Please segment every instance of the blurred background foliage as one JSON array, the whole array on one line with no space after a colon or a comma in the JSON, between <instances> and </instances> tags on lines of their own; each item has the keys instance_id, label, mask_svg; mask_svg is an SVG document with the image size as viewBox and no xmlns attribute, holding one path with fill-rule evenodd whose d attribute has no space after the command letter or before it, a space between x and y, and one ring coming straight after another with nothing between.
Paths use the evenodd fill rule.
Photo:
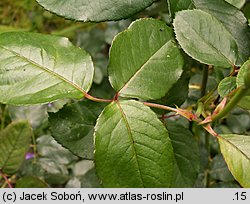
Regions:
<instances>
[{"instance_id":1,"label":"blurred background foliage","mask_svg":"<svg viewBox=\"0 0 250 204\"><path fill-rule=\"evenodd\" d=\"M95 66L95 72L94 83L92 87L91 92L94 96L106 98L111 98L115 95L108 82L107 75L108 58L109 48L115 35L127 28L132 21L138 18L145 17L152 17L164 20L171 27L171 18L168 12L167 0L162 0L158 1L142 12L128 19L115 22L91 23L86 23L70 21L57 16L46 11L37 4L35 0L0 0L0 32L19 31L27 31L44 33L68 37L73 43L89 52L93 58ZM102 187L96 175L93 161L77 157L56 142L52 137L48 122L49 112L58 112L65 104L73 102L68 100L61 100L50 104L43 105L19 107L13 106L1 106L0 115L5 116L4 126L14 121L22 119L28 120L33 129L34 137L25 161L19 171L14 175L9 175L12 184L18 187ZM177 116L172 116L171 113L161 112L157 112L164 122L173 121L190 129L199 145L201 166L200 173L194 187L240 187L229 172L225 163L220 153L219 148L214 138L206 135L202 128ZM172 106L177 105L192 109L201 95L203 72L203 67L195 61L186 56L186 61L185 76L177 83L183 88L177 92L174 86L171 93L178 94L174 99L167 96L159 102ZM249 134L250 128L250 120L249 113L237 107L221 124L218 124L215 128L218 133L226 133ZM214 90L222 79L229 75L232 70L226 69L214 69L211 67L208 74L207 92ZM247 1L242 9L248 19L250 18L250 3ZM1 177L1 186L6 187L8 183ZM208 144L205 138L209 138L210 142Z\"/></svg>"}]
</instances>

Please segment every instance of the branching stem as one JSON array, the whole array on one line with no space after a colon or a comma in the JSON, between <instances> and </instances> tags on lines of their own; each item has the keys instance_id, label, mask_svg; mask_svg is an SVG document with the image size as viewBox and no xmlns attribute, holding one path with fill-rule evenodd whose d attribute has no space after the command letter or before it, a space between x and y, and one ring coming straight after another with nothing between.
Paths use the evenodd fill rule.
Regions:
<instances>
[{"instance_id":1,"label":"branching stem","mask_svg":"<svg viewBox=\"0 0 250 204\"><path fill-rule=\"evenodd\" d=\"M102 102L109 103L113 101L114 100L105 99L97 98L90 95L88 93L84 93L84 95L87 99L97 102Z\"/></svg>"},{"instance_id":2,"label":"branching stem","mask_svg":"<svg viewBox=\"0 0 250 204\"><path fill-rule=\"evenodd\" d=\"M147 102L143 102L143 104L149 107L158 108L159 109L163 109L169 111L176 112L177 114L178 110L177 109L163 105L152 103Z\"/></svg>"}]
</instances>

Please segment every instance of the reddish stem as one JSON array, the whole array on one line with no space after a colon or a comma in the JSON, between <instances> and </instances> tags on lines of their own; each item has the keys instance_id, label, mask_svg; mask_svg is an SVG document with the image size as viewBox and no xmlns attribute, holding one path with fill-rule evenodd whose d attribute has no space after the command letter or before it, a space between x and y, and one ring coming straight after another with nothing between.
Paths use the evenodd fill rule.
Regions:
<instances>
[{"instance_id":1,"label":"reddish stem","mask_svg":"<svg viewBox=\"0 0 250 204\"><path fill-rule=\"evenodd\" d=\"M145 102L143 102L143 104L150 107L162 109L174 112L178 112L178 110L177 109L162 105L153 103Z\"/></svg>"},{"instance_id":2,"label":"reddish stem","mask_svg":"<svg viewBox=\"0 0 250 204\"><path fill-rule=\"evenodd\" d=\"M170 118L174 117L178 117L178 115L176 114L167 115L163 114L164 115L161 115L160 119L164 120Z\"/></svg>"},{"instance_id":3,"label":"reddish stem","mask_svg":"<svg viewBox=\"0 0 250 204\"><path fill-rule=\"evenodd\" d=\"M229 76L236 76L237 75L239 71L237 66L235 65L233 65L233 70L230 74Z\"/></svg>"},{"instance_id":4,"label":"reddish stem","mask_svg":"<svg viewBox=\"0 0 250 204\"><path fill-rule=\"evenodd\" d=\"M119 93L118 93L114 96L113 101L118 101L119 95Z\"/></svg>"},{"instance_id":5,"label":"reddish stem","mask_svg":"<svg viewBox=\"0 0 250 204\"><path fill-rule=\"evenodd\" d=\"M97 102L104 102L109 103L113 101L113 100L108 99L104 99L98 98L92 96L87 93L84 93L84 95L87 99Z\"/></svg>"},{"instance_id":6,"label":"reddish stem","mask_svg":"<svg viewBox=\"0 0 250 204\"><path fill-rule=\"evenodd\" d=\"M9 188L13 188L13 187L6 175L1 171L0 170L0 174L4 179L7 184L8 184Z\"/></svg>"}]
</instances>

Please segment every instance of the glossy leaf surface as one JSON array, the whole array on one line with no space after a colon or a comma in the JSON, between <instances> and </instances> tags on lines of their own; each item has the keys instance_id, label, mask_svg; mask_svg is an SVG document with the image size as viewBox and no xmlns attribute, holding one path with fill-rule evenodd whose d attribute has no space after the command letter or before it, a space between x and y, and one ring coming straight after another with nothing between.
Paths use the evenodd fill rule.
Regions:
<instances>
[{"instance_id":1,"label":"glossy leaf surface","mask_svg":"<svg viewBox=\"0 0 250 204\"><path fill-rule=\"evenodd\" d=\"M237 55L237 59L235 63L237 66L241 65L249 58L250 54L250 30L247 24L247 20L244 15L240 10L224 1L225 0L193 0L195 7L199 9L203 10L217 18L223 25L235 40L235 41L237 45L237 51L234 49L232 49L232 53L234 51ZM222 42L225 42L224 39L221 39ZM220 36L222 36L222 33L220 33Z\"/></svg>"},{"instance_id":2,"label":"glossy leaf surface","mask_svg":"<svg viewBox=\"0 0 250 204\"><path fill-rule=\"evenodd\" d=\"M118 20L126 18L144 9L152 4L154 0L122 0L117 1L111 0L90 0L92 1L86 0L35 0L46 9L63 17L75 20L82 21L86 22L91 21L97 22L111 20Z\"/></svg>"},{"instance_id":3,"label":"glossy leaf surface","mask_svg":"<svg viewBox=\"0 0 250 204\"><path fill-rule=\"evenodd\" d=\"M219 20L213 16L203 11L199 10L186 10L177 13L174 22L174 26L176 37L184 51L193 58L203 63L213 65L225 67L230 67L235 64L238 56L238 50L236 42L229 32Z\"/></svg>"},{"instance_id":4,"label":"glossy leaf surface","mask_svg":"<svg viewBox=\"0 0 250 204\"><path fill-rule=\"evenodd\" d=\"M123 101L119 102L114 102L106 107L100 116L95 127L95 161L97 173L101 180L104 187L169 187L172 179L173 165L173 149L167 131L154 112L147 107L140 103L135 101Z\"/></svg>"},{"instance_id":5,"label":"glossy leaf surface","mask_svg":"<svg viewBox=\"0 0 250 204\"><path fill-rule=\"evenodd\" d=\"M121 33L114 39L110 52L109 77L111 83L114 89L118 92L120 96L127 97L131 97L145 99L158 99L164 96L166 93L181 76L183 64L183 58L179 49L174 41L173 31L164 22L154 19L142 19L133 22L127 30Z\"/></svg>"},{"instance_id":6,"label":"glossy leaf surface","mask_svg":"<svg viewBox=\"0 0 250 204\"><path fill-rule=\"evenodd\" d=\"M75 47L65 38L40 34L19 32L12 33L0 33L0 102L4 103L21 105L24 104L34 104L51 102L63 98L82 98L86 92L90 89L92 82L94 70L91 58L87 53L79 48Z\"/></svg>"},{"instance_id":7,"label":"glossy leaf surface","mask_svg":"<svg viewBox=\"0 0 250 204\"><path fill-rule=\"evenodd\" d=\"M220 144L221 152L227 164L229 169L235 178L243 187L248 188L250 187L250 136L240 135L226 134L228 135L220 135L222 136L218 138Z\"/></svg>"}]
</instances>

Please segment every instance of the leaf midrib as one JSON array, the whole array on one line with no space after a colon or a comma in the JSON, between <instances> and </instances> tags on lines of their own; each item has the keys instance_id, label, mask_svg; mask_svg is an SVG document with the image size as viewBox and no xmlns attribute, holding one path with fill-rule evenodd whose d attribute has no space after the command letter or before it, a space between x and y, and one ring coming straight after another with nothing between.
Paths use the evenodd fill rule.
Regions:
<instances>
[{"instance_id":1,"label":"leaf midrib","mask_svg":"<svg viewBox=\"0 0 250 204\"><path fill-rule=\"evenodd\" d=\"M45 66L43 66L32 60L27 58L28 57L25 57L16 52L5 47L1 45L0 46L1 48L5 50L22 59L28 62L48 73L59 78L61 81L65 82L70 85L72 86L85 95L86 93L83 89L76 84L70 81L64 77L55 72L54 72L47 67Z\"/></svg>"},{"instance_id":2,"label":"leaf midrib","mask_svg":"<svg viewBox=\"0 0 250 204\"><path fill-rule=\"evenodd\" d=\"M128 85L129 87L129 83L131 83L135 78L143 69L151 60L157 53L167 45L171 43L172 43L172 39L169 40L165 43L152 54L140 67L131 77L121 88L118 92L120 94L123 90L127 88Z\"/></svg>"},{"instance_id":3,"label":"leaf midrib","mask_svg":"<svg viewBox=\"0 0 250 204\"><path fill-rule=\"evenodd\" d=\"M133 138L131 129L127 119L126 115L123 110L119 101L116 102L119 109L122 115L122 117L125 123L129 137L129 139L131 143L132 148L134 153L136 162L139 172L141 183L143 187L145 187L142 176L141 170L137 156L138 155L136 151L136 149L134 145L135 143Z\"/></svg>"},{"instance_id":4,"label":"leaf midrib","mask_svg":"<svg viewBox=\"0 0 250 204\"><path fill-rule=\"evenodd\" d=\"M231 145L237 150L241 153L242 153L243 156L247 158L245 159L248 159L250 162L250 158L239 148L230 141L225 138L221 136L218 137L223 140L227 143Z\"/></svg>"}]
</instances>

